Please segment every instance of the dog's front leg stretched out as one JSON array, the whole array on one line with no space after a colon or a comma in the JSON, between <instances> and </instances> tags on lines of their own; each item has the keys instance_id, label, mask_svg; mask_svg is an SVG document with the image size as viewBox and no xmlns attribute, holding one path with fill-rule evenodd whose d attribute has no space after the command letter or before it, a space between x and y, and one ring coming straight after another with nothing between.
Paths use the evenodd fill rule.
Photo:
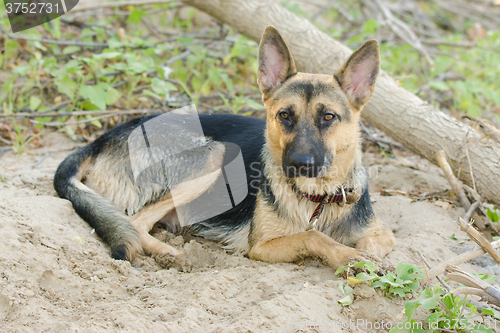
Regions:
<instances>
[{"instance_id":1,"label":"dog's front leg stretched out","mask_svg":"<svg viewBox=\"0 0 500 333\"><path fill-rule=\"evenodd\" d=\"M312 230L259 242L253 245L249 253L249 258L272 263L277 262L296 262L304 258L309 257L321 260L334 269L336 269L352 261L353 263L364 259L360 251L346 246L339 243L319 231Z\"/></svg>"},{"instance_id":2,"label":"dog's front leg stretched out","mask_svg":"<svg viewBox=\"0 0 500 333\"><path fill-rule=\"evenodd\" d=\"M248 254L250 258L271 263L280 262L297 262L307 257L318 259L334 269L336 269L346 264L364 260L368 255L362 251L344 245L339 243L330 237L317 230L302 231L294 229L293 223L287 223L281 219L273 208L267 205L258 198L256 213L253 220L249 237L250 250Z\"/></svg>"}]
</instances>

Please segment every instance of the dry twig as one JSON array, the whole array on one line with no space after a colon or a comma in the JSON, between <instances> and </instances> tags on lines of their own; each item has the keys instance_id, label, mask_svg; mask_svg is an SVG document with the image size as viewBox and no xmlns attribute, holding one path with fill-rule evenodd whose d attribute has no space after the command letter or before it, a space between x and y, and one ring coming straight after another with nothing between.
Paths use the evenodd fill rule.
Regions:
<instances>
[{"instance_id":1,"label":"dry twig","mask_svg":"<svg viewBox=\"0 0 500 333\"><path fill-rule=\"evenodd\" d=\"M442 150L436 154L436 159L439 165L445 174L445 176L449 183L452 190L456 195L464 208L468 211L471 205L464 191L461 183L454 175L450 165L447 161L445 152ZM480 229L485 229L485 225L481 217L476 214L475 217L475 222L476 226Z\"/></svg>"},{"instance_id":2,"label":"dry twig","mask_svg":"<svg viewBox=\"0 0 500 333\"><path fill-rule=\"evenodd\" d=\"M453 265L455 266L476 258L486 253L482 248L476 248L478 249L471 250L453 258L441 263L432 269L428 271L428 280L430 281L438 275L444 272L447 265ZM500 247L500 239L489 244L495 249Z\"/></svg>"},{"instance_id":3,"label":"dry twig","mask_svg":"<svg viewBox=\"0 0 500 333\"><path fill-rule=\"evenodd\" d=\"M9 120L9 118L27 118L50 117L73 116L100 115L113 114L125 115L136 114L143 114L158 113L158 110L152 109L138 109L136 110L132 109L130 110L116 110L94 111L84 111L62 112L49 112L45 113L35 112L26 113L6 114L0 114L1 121Z\"/></svg>"},{"instance_id":4,"label":"dry twig","mask_svg":"<svg viewBox=\"0 0 500 333\"><path fill-rule=\"evenodd\" d=\"M458 288L452 291L453 294L472 294L477 295L482 297L481 301L482 300L500 307L500 290L495 288L484 281L452 265L448 265L445 270L447 273L446 277L450 280L453 280L469 287L465 287Z\"/></svg>"},{"instance_id":5,"label":"dry twig","mask_svg":"<svg viewBox=\"0 0 500 333\"><path fill-rule=\"evenodd\" d=\"M466 232L470 239L471 239L475 242L486 252L500 265L500 255L492 246L484 236L469 224L460 217L458 219L458 223L462 231ZM472 209L475 206L471 206ZM467 213L469 214L471 210ZM480 203L475 202L478 204Z\"/></svg>"}]
</instances>

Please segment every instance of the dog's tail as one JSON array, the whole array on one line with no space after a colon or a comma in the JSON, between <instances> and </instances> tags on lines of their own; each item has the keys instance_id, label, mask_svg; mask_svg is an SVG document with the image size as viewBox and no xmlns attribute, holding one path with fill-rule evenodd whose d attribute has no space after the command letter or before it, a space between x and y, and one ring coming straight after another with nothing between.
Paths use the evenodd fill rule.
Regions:
<instances>
[{"instance_id":1,"label":"dog's tail","mask_svg":"<svg viewBox=\"0 0 500 333\"><path fill-rule=\"evenodd\" d=\"M125 214L105 198L86 186L82 183L83 173L86 164L90 162L92 158L92 144L80 149L66 158L59 166L54 177L54 188L60 197L68 199L72 204L75 210L96 232L102 239L110 245L112 257L116 259L127 260L131 261L136 253L141 251L140 240L137 232L128 220Z\"/></svg>"}]
</instances>

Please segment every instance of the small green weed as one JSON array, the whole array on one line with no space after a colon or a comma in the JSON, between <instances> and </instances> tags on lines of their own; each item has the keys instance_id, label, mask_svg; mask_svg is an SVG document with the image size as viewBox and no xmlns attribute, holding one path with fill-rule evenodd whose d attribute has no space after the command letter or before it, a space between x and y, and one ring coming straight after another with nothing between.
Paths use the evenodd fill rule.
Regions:
<instances>
[{"instance_id":1,"label":"small green weed","mask_svg":"<svg viewBox=\"0 0 500 333\"><path fill-rule=\"evenodd\" d=\"M405 306L405 313L407 320L404 325L398 325L404 328L393 328L388 332L393 333L408 333L413 332L417 333L424 332L465 332L493 332L492 329L482 324L473 322L472 318L477 316L477 308L465 300L467 299L457 296L456 298L452 293L447 293L437 284L431 288L427 287L419 293L418 297L414 300L408 301ZM408 329L403 327L417 327L413 324L416 323L412 318L415 312L420 307L432 312L424 321L427 325L426 329L421 328L417 329ZM498 313L492 309L485 309L482 314L485 315L490 315L496 318L500 318Z\"/></svg>"},{"instance_id":2,"label":"small green weed","mask_svg":"<svg viewBox=\"0 0 500 333\"><path fill-rule=\"evenodd\" d=\"M396 266L396 273L389 272L383 276L379 276L375 273L376 268L371 262L358 262L358 263L339 268L334 274L338 274L346 269L355 268L361 268L366 270L367 272L358 273L355 278L348 278L349 283L354 284L364 282L371 282L371 287L378 288L384 291L384 295L387 297L397 296L402 297L406 294L416 292L419 287L419 280L423 278L425 274L422 267L418 267L410 264L398 263Z\"/></svg>"},{"instance_id":3,"label":"small green weed","mask_svg":"<svg viewBox=\"0 0 500 333\"><path fill-rule=\"evenodd\" d=\"M446 292L437 284L431 288L427 287L419 293L417 298L406 302L405 309L406 321L392 328L389 333L452 332L475 332L482 333L493 332L488 326L473 321L474 317L487 315L500 320L500 314L493 309L483 309L482 313L478 314L477 308L461 297ZM357 274L355 278L347 277L348 283L353 284L368 282L371 287L383 289L385 297L391 298L397 296L402 297L406 294L414 293L418 291L421 279L425 277L422 267L401 263L396 264L396 273L390 272L382 276L376 275L376 267L370 262L359 262L354 264L341 267L334 274L338 274L345 270L349 271L355 268L365 270ZM339 290L347 296L337 301L342 306L347 306L353 303L352 293L353 289L340 283ZM431 312L422 323L416 321L412 318L419 307ZM498 277L480 274L476 276L489 283L493 281Z\"/></svg>"}]
</instances>

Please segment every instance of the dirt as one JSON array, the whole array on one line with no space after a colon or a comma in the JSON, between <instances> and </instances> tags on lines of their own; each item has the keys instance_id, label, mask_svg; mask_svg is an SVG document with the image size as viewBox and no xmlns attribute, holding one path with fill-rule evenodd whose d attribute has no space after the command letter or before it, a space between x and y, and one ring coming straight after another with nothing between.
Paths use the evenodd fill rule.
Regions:
<instances>
[{"instance_id":1,"label":"dirt","mask_svg":"<svg viewBox=\"0 0 500 333\"><path fill-rule=\"evenodd\" d=\"M388 323L395 324L404 320L403 310L406 299L383 297L382 293L365 285L357 285L354 292L355 300L351 307L343 308L336 302L344 296L337 286L346 281L334 275L333 270L312 260L297 264L269 264L251 260L243 256L228 253L218 244L199 239L186 241L163 230L157 232L156 237L182 249L194 267L188 274L175 268L163 269L150 257L142 256L131 263L113 260L109 255L109 249L74 211L69 201L58 198L52 186L52 179L57 166L76 144L61 134L51 133L44 138L46 146L17 156L10 151L0 155L0 312L0 332L101 332L105 331L146 332L384 332ZM417 252L422 253L433 266L456 255L449 247L456 245L452 235L464 242L467 238L455 224L456 216L464 216L464 211L443 199L437 202L415 201L403 195L381 196L380 189L404 192L432 193L446 190L448 186L439 169L425 160L408 154L394 158L368 153L364 158L372 179L371 189L374 209L377 215L394 230L397 240L397 248L384 259L384 264L395 265L400 262L422 265ZM479 267L464 264L463 269L479 273ZM35 167L35 163L50 150L50 155Z\"/></svg>"}]
</instances>

